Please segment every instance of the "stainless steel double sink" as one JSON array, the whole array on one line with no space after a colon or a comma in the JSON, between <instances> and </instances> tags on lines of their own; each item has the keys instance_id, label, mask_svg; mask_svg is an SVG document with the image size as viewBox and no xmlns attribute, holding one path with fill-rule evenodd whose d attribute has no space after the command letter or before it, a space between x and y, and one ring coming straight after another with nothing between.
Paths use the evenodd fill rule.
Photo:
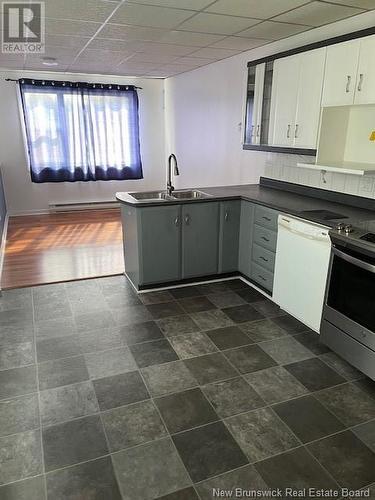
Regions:
<instances>
[{"instance_id":1,"label":"stainless steel double sink","mask_svg":"<svg viewBox=\"0 0 375 500\"><path fill-rule=\"evenodd\" d=\"M137 201L150 202L158 202L162 201L169 202L167 201L186 200L208 198L212 196L211 195L199 190L174 190L170 196L166 191L157 191L141 192L127 193Z\"/></svg>"}]
</instances>

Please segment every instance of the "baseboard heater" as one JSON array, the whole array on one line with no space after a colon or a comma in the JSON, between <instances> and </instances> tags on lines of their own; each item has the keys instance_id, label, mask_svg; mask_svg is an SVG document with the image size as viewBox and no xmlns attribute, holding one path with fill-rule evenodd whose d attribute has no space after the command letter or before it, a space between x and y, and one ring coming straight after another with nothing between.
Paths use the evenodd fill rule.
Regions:
<instances>
[{"instance_id":1,"label":"baseboard heater","mask_svg":"<svg viewBox=\"0 0 375 500\"><path fill-rule=\"evenodd\" d=\"M95 209L97 210L102 209L112 209L120 207L120 203L114 200L104 201L83 202L61 203L49 203L49 210L53 213L60 212L77 211Z\"/></svg>"}]
</instances>

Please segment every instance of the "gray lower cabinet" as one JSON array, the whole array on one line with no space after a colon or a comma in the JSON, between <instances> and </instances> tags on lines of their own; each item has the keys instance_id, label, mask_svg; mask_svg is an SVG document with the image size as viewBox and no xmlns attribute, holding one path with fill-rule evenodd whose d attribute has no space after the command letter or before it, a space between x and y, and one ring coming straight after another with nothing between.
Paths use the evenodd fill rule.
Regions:
<instances>
[{"instance_id":1,"label":"gray lower cabinet","mask_svg":"<svg viewBox=\"0 0 375 500\"><path fill-rule=\"evenodd\" d=\"M182 279L193 278L239 271L244 275L272 294L277 234L277 211L246 201L233 200L220 202L216 201L145 207L121 206L124 244L125 272L137 289L155 284L178 281Z\"/></svg>"},{"instance_id":2,"label":"gray lower cabinet","mask_svg":"<svg viewBox=\"0 0 375 500\"><path fill-rule=\"evenodd\" d=\"M136 209L135 207L121 204L122 233L123 237L123 246L124 254L125 272L133 284L138 287L140 280L140 270L139 247L139 233L138 214L140 209Z\"/></svg>"},{"instance_id":3,"label":"gray lower cabinet","mask_svg":"<svg viewBox=\"0 0 375 500\"><path fill-rule=\"evenodd\" d=\"M219 273L226 273L233 272L238 270L239 250L240 217L241 213L241 201L237 200L220 203L220 223L219 246Z\"/></svg>"},{"instance_id":4,"label":"gray lower cabinet","mask_svg":"<svg viewBox=\"0 0 375 500\"><path fill-rule=\"evenodd\" d=\"M250 278L251 273L253 229L255 205L253 203L243 200L241 203L240 226L239 239L239 255L238 270L246 277Z\"/></svg>"},{"instance_id":5,"label":"gray lower cabinet","mask_svg":"<svg viewBox=\"0 0 375 500\"><path fill-rule=\"evenodd\" d=\"M252 261L257 264L272 272L274 271L275 263L275 258L276 254L272 251L261 247L254 242L253 244Z\"/></svg>"},{"instance_id":6,"label":"gray lower cabinet","mask_svg":"<svg viewBox=\"0 0 375 500\"><path fill-rule=\"evenodd\" d=\"M252 269L251 276L252 280L258 283L261 287L270 292L272 292L273 286L273 279L274 275L273 272L271 272L267 270L262 266L257 265L254 261L252 264Z\"/></svg>"},{"instance_id":7,"label":"gray lower cabinet","mask_svg":"<svg viewBox=\"0 0 375 500\"><path fill-rule=\"evenodd\" d=\"M182 204L134 208L126 205L122 206L122 219L124 246L125 272L136 288L154 284L176 281L182 279L209 275L218 273L219 244L219 202Z\"/></svg>"},{"instance_id":8,"label":"gray lower cabinet","mask_svg":"<svg viewBox=\"0 0 375 500\"><path fill-rule=\"evenodd\" d=\"M182 278L188 278L213 274L218 274L219 234L219 202L194 203L182 205Z\"/></svg>"},{"instance_id":9,"label":"gray lower cabinet","mask_svg":"<svg viewBox=\"0 0 375 500\"><path fill-rule=\"evenodd\" d=\"M140 283L161 283L167 281L173 281L181 279L181 268L180 264L181 260L180 215L180 206L175 205L173 206L167 206L147 207L139 209L139 223L141 230L139 241L141 258L140 275Z\"/></svg>"},{"instance_id":10,"label":"gray lower cabinet","mask_svg":"<svg viewBox=\"0 0 375 500\"><path fill-rule=\"evenodd\" d=\"M252 247L251 279L267 291L272 293L277 239L277 228L278 212L272 209L258 205L256 205L254 215Z\"/></svg>"}]
</instances>

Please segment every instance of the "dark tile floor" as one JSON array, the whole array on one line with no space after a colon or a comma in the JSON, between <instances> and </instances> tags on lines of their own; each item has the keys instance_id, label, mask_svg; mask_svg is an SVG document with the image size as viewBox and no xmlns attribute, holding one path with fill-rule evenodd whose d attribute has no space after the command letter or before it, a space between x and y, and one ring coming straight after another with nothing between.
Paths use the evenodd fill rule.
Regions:
<instances>
[{"instance_id":1,"label":"dark tile floor","mask_svg":"<svg viewBox=\"0 0 375 500\"><path fill-rule=\"evenodd\" d=\"M122 276L9 291L0 298L0 500L142 500L151 499L188 500L213 498L213 490L286 488L363 489L375 483L375 384L318 342L317 336L239 279L137 295Z\"/></svg>"}]
</instances>

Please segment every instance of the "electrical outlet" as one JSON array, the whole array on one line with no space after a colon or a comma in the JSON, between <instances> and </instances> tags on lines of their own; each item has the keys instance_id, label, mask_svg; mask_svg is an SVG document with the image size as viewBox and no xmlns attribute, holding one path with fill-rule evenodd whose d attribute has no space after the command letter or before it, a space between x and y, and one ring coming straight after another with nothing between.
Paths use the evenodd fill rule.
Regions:
<instances>
[{"instance_id":1,"label":"electrical outlet","mask_svg":"<svg viewBox=\"0 0 375 500\"><path fill-rule=\"evenodd\" d=\"M363 176L365 177L361 178L360 183L359 189L360 193L372 193L374 186L374 179L375 178Z\"/></svg>"}]
</instances>

